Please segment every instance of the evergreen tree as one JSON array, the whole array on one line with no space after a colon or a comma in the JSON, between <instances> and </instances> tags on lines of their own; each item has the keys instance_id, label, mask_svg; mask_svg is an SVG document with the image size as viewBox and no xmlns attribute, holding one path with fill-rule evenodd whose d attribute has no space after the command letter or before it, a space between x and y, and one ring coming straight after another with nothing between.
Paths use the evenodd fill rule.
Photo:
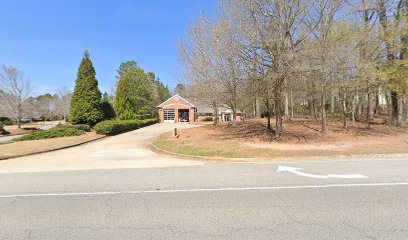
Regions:
<instances>
[{"instance_id":1,"label":"evergreen tree","mask_svg":"<svg viewBox=\"0 0 408 240\"><path fill-rule=\"evenodd\" d=\"M177 84L177 85L174 90L174 94L185 95L186 91L186 86L184 84L181 83Z\"/></svg>"},{"instance_id":2,"label":"evergreen tree","mask_svg":"<svg viewBox=\"0 0 408 240\"><path fill-rule=\"evenodd\" d=\"M116 115L110 100L110 97L107 92L104 92L103 96L102 94L102 100L101 105L102 103L102 109L104 113L104 118L107 119L113 119Z\"/></svg>"},{"instance_id":3,"label":"evergreen tree","mask_svg":"<svg viewBox=\"0 0 408 240\"><path fill-rule=\"evenodd\" d=\"M119 69L117 70L118 74L117 78L120 79L125 73L127 71L133 67L137 67L137 62L133 60L129 60L131 61L122 62L120 65Z\"/></svg>"},{"instance_id":4,"label":"evergreen tree","mask_svg":"<svg viewBox=\"0 0 408 240\"><path fill-rule=\"evenodd\" d=\"M118 77L119 81L117 86L115 102L114 103L114 108L119 119L144 119L150 117L151 113L151 107L153 103L153 93L150 82L148 80L144 70L137 66L135 61L128 61L121 64L118 71Z\"/></svg>"},{"instance_id":5,"label":"evergreen tree","mask_svg":"<svg viewBox=\"0 0 408 240\"><path fill-rule=\"evenodd\" d=\"M150 82L154 82L156 78L155 73L151 72L148 72L147 74L147 78Z\"/></svg>"},{"instance_id":6,"label":"evergreen tree","mask_svg":"<svg viewBox=\"0 0 408 240\"><path fill-rule=\"evenodd\" d=\"M101 95L100 91L98 87L98 82L95 77L96 73L89 55L88 51L85 51L84 56L81 62L78 70L77 77L74 90L72 97L69 120L72 124L86 124L93 125L104 119L104 114L101 107Z\"/></svg>"},{"instance_id":7,"label":"evergreen tree","mask_svg":"<svg viewBox=\"0 0 408 240\"><path fill-rule=\"evenodd\" d=\"M171 96L170 90L169 90L168 86L164 86L162 82L161 83L160 78L156 78L158 79L154 82L156 82L157 90L158 88L159 103L161 103L170 98Z\"/></svg>"}]
</instances>

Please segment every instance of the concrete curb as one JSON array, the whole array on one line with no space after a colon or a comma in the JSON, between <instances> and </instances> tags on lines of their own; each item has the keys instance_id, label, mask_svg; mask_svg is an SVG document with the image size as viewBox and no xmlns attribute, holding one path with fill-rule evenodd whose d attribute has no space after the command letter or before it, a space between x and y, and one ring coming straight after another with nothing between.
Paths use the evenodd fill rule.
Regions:
<instances>
[{"instance_id":1,"label":"concrete curb","mask_svg":"<svg viewBox=\"0 0 408 240\"><path fill-rule=\"evenodd\" d=\"M298 161L307 162L312 162L327 161L328 157L332 161L348 161L349 158L363 157L378 158L382 158L392 156L404 156L408 157L408 154L404 153L386 154L372 154L348 155L343 155L321 156L314 156L292 157L265 158L234 158L216 157L196 156L176 153L161 149L153 145L153 143L150 143L149 148L153 151L160 154L164 154L189 160L207 161L237 163L267 163L294 162Z\"/></svg>"},{"instance_id":2,"label":"concrete curb","mask_svg":"<svg viewBox=\"0 0 408 240\"><path fill-rule=\"evenodd\" d=\"M53 151L65 149L77 146L84 145L88 143L103 139L107 137L108 136L102 136L102 137L85 141L80 143L73 144L68 146L59 147L51 149L49 149L33 153L17 155L13 156L9 156L4 157L0 156L0 161L2 161L11 159L16 158L29 156L44 153L51 152Z\"/></svg>"}]
</instances>

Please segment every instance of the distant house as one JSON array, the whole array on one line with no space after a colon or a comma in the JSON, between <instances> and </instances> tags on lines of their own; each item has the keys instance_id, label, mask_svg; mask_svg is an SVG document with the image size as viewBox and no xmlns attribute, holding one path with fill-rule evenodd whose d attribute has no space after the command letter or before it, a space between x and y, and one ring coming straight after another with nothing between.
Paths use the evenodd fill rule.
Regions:
<instances>
[{"instance_id":1,"label":"distant house","mask_svg":"<svg viewBox=\"0 0 408 240\"><path fill-rule=\"evenodd\" d=\"M214 117L214 109L211 107L204 105L197 105L196 110L197 108L197 114L196 112L197 120L197 121L201 121L204 118L210 116L210 117ZM231 108L223 106L218 107L218 120L221 121L227 122L232 120L232 118L233 112ZM238 110L236 112L236 118L237 120L241 120L241 118L242 112Z\"/></svg>"},{"instance_id":2,"label":"distant house","mask_svg":"<svg viewBox=\"0 0 408 240\"><path fill-rule=\"evenodd\" d=\"M214 117L214 110L210 107L203 104L194 104L177 94L176 94L161 104L157 106L159 112L159 116L160 122L193 122L202 121L206 117ZM232 121L232 109L225 107L219 107L218 117L219 121ZM241 120L241 111L237 110L237 120Z\"/></svg>"}]
</instances>

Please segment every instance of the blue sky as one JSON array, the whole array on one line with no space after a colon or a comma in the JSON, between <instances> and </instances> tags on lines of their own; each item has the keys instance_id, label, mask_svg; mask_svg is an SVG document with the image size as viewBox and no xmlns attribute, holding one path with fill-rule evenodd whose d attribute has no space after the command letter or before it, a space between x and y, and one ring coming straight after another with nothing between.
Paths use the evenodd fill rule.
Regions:
<instances>
[{"instance_id":1,"label":"blue sky","mask_svg":"<svg viewBox=\"0 0 408 240\"><path fill-rule=\"evenodd\" d=\"M63 1L45 0L0 0L0 21L1 25L0 36L0 64L10 64L25 72L35 86L33 94L54 93L58 87L66 86L73 89L77 71L84 50L88 49L95 68L101 91L111 91L115 81L116 70L121 62L127 60L134 60L147 71L153 71L166 84L173 88L178 82L177 76L181 71L178 56L177 40L185 37L188 25L202 12L207 15L213 14L217 4L216 0L84 0L67 0Z\"/></svg>"}]
</instances>

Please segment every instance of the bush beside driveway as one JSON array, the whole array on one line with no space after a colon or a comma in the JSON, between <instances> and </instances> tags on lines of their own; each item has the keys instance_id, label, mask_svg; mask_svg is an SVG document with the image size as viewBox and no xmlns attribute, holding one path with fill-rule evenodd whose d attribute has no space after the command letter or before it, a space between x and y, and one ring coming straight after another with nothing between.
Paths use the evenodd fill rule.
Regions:
<instances>
[{"instance_id":1,"label":"bush beside driveway","mask_svg":"<svg viewBox=\"0 0 408 240\"><path fill-rule=\"evenodd\" d=\"M113 135L137 129L143 127L151 125L158 122L158 119L146 119L144 120L109 120L98 123L94 128L97 133L100 134L109 135Z\"/></svg>"}]
</instances>

